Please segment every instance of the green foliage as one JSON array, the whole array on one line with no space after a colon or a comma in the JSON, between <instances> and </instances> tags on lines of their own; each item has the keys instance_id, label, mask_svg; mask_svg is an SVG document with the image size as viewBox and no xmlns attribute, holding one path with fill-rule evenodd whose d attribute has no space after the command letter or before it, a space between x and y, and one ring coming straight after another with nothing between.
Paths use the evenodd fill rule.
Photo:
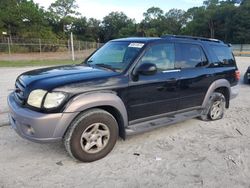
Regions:
<instances>
[{"instance_id":1,"label":"green foliage","mask_svg":"<svg viewBox=\"0 0 250 188\"><path fill-rule=\"evenodd\" d=\"M241 11L243 5L239 6L235 6L235 2L230 0L226 1L210 0L204 2L204 6L192 8L188 10L186 14L189 21L183 29L183 33L189 35L202 36L204 37L217 38L227 42L235 42L237 43L241 41L236 39L236 33L240 32L241 35L248 30L249 32L249 28L245 30L247 22L246 19L248 14L249 16L250 14L249 8L245 16L241 17L238 14L242 15L242 9ZM235 26L238 25L238 27Z\"/></svg>"},{"instance_id":2,"label":"green foliage","mask_svg":"<svg viewBox=\"0 0 250 188\"><path fill-rule=\"evenodd\" d=\"M12 0L1 0L0 3L0 30L4 31L8 31L7 32L9 36L13 36L33 38L44 38L42 37L54 38L56 37L48 23L45 18L45 11L32 1L24 0L18 0L20 1Z\"/></svg>"},{"instance_id":3,"label":"green foliage","mask_svg":"<svg viewBox=\"0 0 250 188\"><path fill-rule=\"evenodd\" d=\"M50 12L54 13L55 15L56 16L60 18L61 19L66 17L70 15L75 15L77 14L76 10L78 7L78 5L76 5L76 1L74 0L56 0L55 2L51 4L49 8Z\"/></svg>"},{"instance_id":4,"label":"green foliage","mask_svg":"<svg viewBox=\"0 0 250 188\"><path fill-rule=\"evenodd\" d=\"M102 41L106 41L117 38L121 37L121 35L119 34L122 34L124 36L125 27L129 32L131 29L131 25L132 27L135 25L134 21L130 19L122 12L111 12L111 13L103 18L102 25L100 33L100 36ZM131 33L126 33L126 35L129 34ZM120 32L122 31L123 33Z\"/></svg>"},{"instance_id":5,"label":"green foliage","mask_svg":"<svg viewBox=\"0 0 250 188\"><path fill-rule=\"evenodd\" d=\"M250 43L250 34L249 36L250 30L250 1L244 0L241 5L237 10L234 15L234 16L231 21L233 24L232 31L233 37L231 42L238 43Z\"/></svg>"},{"instance_id":6,"label":"green foliage","mask_svg":"<svg viewBox=\"0 0 250 188\"><path fill-rule=\"evenodd\" d=\"M56 0L55 2L50 5L49 10L51 18L51 21L57 28L56 32L60 32L58 31L64 32L70 29L72 23L74 19L74 17L72 16L79 15L79 14L76 10L78 7L78 5L76 5L76 0Z\"/></svg>"},{"instance_id":7,"label":"green foliage","mask_svg":"<svg viewBox=\"0 0 250 188\"><path fill-rule=\"evenodd\" d=\"M184 26L187 20L185 17L185 11L177 9L172 9L165 13L165 16L163 10L160 10L162 9L156 7L152 7L147 10L143 15L144 15L144 19L142 21L140 25L140 28L144 31L146 36L150 36L154 37L161 36L165 34L181 34L182 27Z\"/></svg>"},{"instance_id":8,"label":"green foliage","mask_svg":"<svg viewBox=\"0 0 250 188\"><path fill-rule=\"evenodd\" d=\"M57 40L58 39L68 39L70 32L74 32L74 37L79 40L83 40L101 42L105 42L112 39L124 37L139 36L150 36L157 37L166 34L181 34L217 38L232 43L250 43L250 0L205 0L202 6L190 8L187 12L177 9L172 9L166 12L158 7L151 7L143 13L144 19L139 23L137 23L122 12L112 12L103 18L103 20L99 20L92 18L88 19L80 15L77 11L78 7L75 0L57 0L52 3L47 11L45 10L31 0L0 0L0 38L3 32L7 32L7 36L11 38L17 37L20 38L36 38Z\"/></svg>"}]
</instances>

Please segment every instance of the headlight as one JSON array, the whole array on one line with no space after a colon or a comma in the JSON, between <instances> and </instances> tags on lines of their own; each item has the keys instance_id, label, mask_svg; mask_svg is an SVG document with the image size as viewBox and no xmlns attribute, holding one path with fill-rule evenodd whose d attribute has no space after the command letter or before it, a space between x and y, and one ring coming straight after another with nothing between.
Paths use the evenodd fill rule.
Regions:
<instances>
[{"instance_id":1,"label":"headlight","mask_svg":"<svg viewBox=\"0 0 250 188\"><path fill-rule=\"evenodd\" d=\"M41 108L41 105L44 97L47 92L48 91L37 89L39 90L35 90L31 92L28 98L28 99L27 103L31 106L38 108Z\"/></svg>"},{"instance_id":2,"label":"headlight","mask_svg":"<svg viewBox=\"0 0 250 188\"><path fill-rule=\"evenodd\" d=\"M29 96L28 99L27 103L31 106L38 108L42 108L42 103L44 99L44 102L43 107L47 109L55 108L59 106L64 100L66 98L66 94L61 92L54 92L48 93L47 91L39 89L32 91ZM43 98L46 97L45 99Z\"/></svg>"},{"instance_id":3,"label":"headlight","mask_svg":"<svg viewBox=\"0 0 250 188\"><path fill-rule=\"evenodd\" d=\"M44 106L46 109L55 108L57 107L62 103L66 96L64 93L60 92L51 92L53 93L48 93L46 96L44 103Z\"/></svg>"}]
</instances>

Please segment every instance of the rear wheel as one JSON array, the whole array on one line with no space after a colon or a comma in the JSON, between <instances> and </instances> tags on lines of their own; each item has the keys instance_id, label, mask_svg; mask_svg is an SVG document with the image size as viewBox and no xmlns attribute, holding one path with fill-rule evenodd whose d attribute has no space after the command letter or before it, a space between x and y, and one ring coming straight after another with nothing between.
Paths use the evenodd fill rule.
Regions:
<instances>
[{"instance_id":1,"label":"rear wheel","mask_svg":"<svg viewBox=\"0 0 250 188\"><path fill-rule=\"evenodd\" d=\"M206 121L211 120L213 121L216 120L222 119L224 115L226 102L225 97L222 93L216 92L214 92L210 97L206 107L203 111L201 116L200 117L201 119Z\"/></svg>"},{"instance_id":2,"label":"rear wheel","mask_svg":"<svg viewBox=\"0 0 250 188\"><path fill-rule=\"evenodd\" d=\"M109 113L101 109L93 109L79 115L72 123L64 138L65 147L69 154L74 158L81 161L86 162L91 162L102 158L106 156L113 148L115 144L118 137L118 125L116 119Z\"/></svg>"}]
</instances>

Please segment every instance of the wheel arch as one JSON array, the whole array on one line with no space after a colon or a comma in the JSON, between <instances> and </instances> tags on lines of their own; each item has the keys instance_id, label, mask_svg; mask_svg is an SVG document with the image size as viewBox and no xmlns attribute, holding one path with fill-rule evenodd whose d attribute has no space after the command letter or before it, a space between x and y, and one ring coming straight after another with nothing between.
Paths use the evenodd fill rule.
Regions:
<instances>
[{"instance_id":1,"label":"wheel arch","mask_svg":"<svg viewBox=\"0 0 250 188\"><path fill-rule=\"evenodd\" d=\"M202 104L202 107L205 108L207 103L208 103L209 99L213 92L219 92L223 94L225 96L226 100L226 108L229 108L230 98L231 87L229 81L225 79L220 79L215 81L210 85L209 89L208 89Z\"/></svg>"},{"instance_id":2,"label":"wheel arch","mask_svg":"<svg viewBox=\"0 0 250 188\"><path fill-rule=\"evenodd\" d=\"M215 88L215 92L219 92L219 93L223 94L226 100L226 108L229 108L230 94L229 88L225 87L220 87L216 89Z\"/></svg>"},{"instance_id":3,"label":"wheel arch","mask_svg":"<svg viewBox=\"0 0 250 188\"><path fill-rule=\"evenodd\" d=\"M127 111L125 106L123 102L120 98L121 97L117 96L115 92L110 92L106 91L108 92L98 92L93 93L81 94L75 97L69 102L64 111L64 113L71 113L73 117L70 118L72 118L71 122L81 113L91 109L96 108L102 109L108 112L114 116L117 121L119 128L119 136L123 139L127 138L126 137L125 129L128 125L128 120ZM68 129L70 125L70 124L64 127L60 127L59 130L56 130L57 134L59 133L64 135Z\"/></svg>"},{"instance_id":4,"label":"wheel arch","mask_svg":"<svg viewBox=\"0 0 250 188\"><path fill-rule=\"evenodd\" d=\"M125 126L124 120L122 115L119 111L119 110L112 106L99 106L94 108L99 108L104 110L108 112L115 117L116 120L118 124L119 128L119 136L123 139L125 140L126 136L126 132L125 130L126 124Z\"/></svg>"}]
</instances>

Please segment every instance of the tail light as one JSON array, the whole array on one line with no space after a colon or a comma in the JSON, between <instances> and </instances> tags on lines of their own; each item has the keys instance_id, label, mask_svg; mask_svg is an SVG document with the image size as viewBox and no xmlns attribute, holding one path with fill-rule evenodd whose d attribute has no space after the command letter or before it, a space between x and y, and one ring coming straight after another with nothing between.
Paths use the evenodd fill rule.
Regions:
<instances>
[{"instance_id":1,"label":"tail light","mask_svg":"<svg viewBox=\"0 0 250 188\"><path fill-rule=\"evenodd\" d=\"M235 78L238 82L240 79L240 72L241 71L237 70L235 72Z\"/></svg>"}]
</instances>

